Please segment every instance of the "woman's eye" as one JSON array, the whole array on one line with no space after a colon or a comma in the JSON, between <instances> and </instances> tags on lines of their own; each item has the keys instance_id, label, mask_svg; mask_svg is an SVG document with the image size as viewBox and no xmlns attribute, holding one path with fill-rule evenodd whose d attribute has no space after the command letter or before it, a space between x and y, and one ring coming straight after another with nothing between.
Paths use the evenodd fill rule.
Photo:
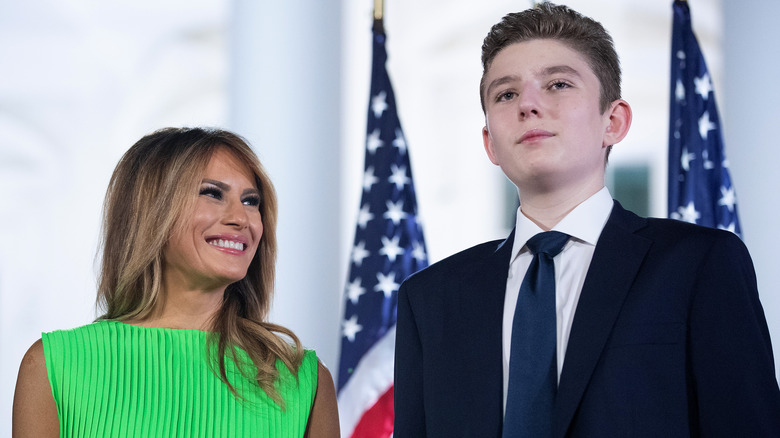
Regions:
<instances>
[{"instance_id":1,"label":"woman's eye","mask_svg":"<svg viewBox=\"0 0 780 438\"><path fill-rule=\"evenodd\" d=\"M205 196L220 200L222 199L222 192L220 189L213 187L202 187L199 193L201 196Z\"/></svg>"},{"instance_id":2,"label":"woman's eye","mask_svg":"<svg viewBox=\"0 0 780 438\"><path fill-rule=\"evenodd\" d=\"M551 86L552 89L563 89L568 88L571 86L567 83L562 81L556 81L558 82L554 82Z\"/></svg>"},{"instance_id":3,"label":"woman's eye","mask_svg":"<svg viewBox=\"0 0 780 438\"><path fill-rule=\"evenodd\" d=\"M249 197L245 197L242 201L243 204L249 206L254 206L256 207L260 205L260 197L258 196L247 196Z\"/></svg>"}]
</instances>

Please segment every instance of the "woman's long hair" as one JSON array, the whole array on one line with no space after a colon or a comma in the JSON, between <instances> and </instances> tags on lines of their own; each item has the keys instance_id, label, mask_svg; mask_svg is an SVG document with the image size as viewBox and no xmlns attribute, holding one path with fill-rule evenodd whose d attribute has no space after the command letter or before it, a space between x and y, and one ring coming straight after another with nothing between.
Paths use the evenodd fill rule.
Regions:
<instances>
[{"instance_id":1,"label":"woman's long hair","mask_svg":"<svg viewBox=\"0 0 780 438\"><path fill-rule=\"evenodd\" d=\"M111 178L104 202L101 265L97 301L104 314L97 320L118 320L145 319L162 299L163 251L173 233L185 225L197 199L202 178L209 161L216 150L222 148L228 150L252 172L261 196L260 207L264 233L244 279L227 286L221 307L213 318L208 349L214 371L236 396L242 398L227 378L226 360L233 360L245 377L254 377L257 383L273 400L283 405L274 385L279 375L275 365L278 358L295 374L303 359L304 351L298 338L286 328L267 322L274 286L276 247L277 202L274 189L267 174L247 142L238 135L223 130L199 128L165 128L145 136L132 146L120 160ZM257 370L256 376L246 376L246 368L239 359L237 348L244 350Z\"/></svg>"}]
</instances>

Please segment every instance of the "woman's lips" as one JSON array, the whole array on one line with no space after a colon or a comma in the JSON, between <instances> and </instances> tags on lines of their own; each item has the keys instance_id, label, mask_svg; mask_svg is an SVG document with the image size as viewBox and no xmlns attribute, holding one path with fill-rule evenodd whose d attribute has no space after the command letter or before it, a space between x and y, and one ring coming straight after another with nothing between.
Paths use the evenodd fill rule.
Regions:
<instances>
[{"instance_id":1,"label":"woman's lips","mask_svg":"<svg viewBox=\"0 0 780 438\"><path fill-rule=\"evenodd\" d=\"M241 253L245 251L248 246L248 239L242 236L224 234L222 235L210 236L206 238L207 243L219 249L226 250L232 252L237 252Z\"/></svg>"}]
</instances>

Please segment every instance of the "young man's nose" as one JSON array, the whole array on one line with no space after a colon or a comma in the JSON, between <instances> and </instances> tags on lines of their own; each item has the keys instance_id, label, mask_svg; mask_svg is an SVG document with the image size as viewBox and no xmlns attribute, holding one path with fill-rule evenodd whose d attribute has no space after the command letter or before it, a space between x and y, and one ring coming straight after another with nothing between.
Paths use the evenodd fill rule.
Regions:
<instances>
[{"instance_id":1,"label":"young man's nose","mask_svg":"<svg viewBox=\"0 0 780 438\"><path fill-rule=\"evenodd\" d=\"M539 96L538 92L531 90L524 90L518 97L518 115L521 120L533 116L538 116L540 107L539 102Z\"/></svg>"}]
</instances>

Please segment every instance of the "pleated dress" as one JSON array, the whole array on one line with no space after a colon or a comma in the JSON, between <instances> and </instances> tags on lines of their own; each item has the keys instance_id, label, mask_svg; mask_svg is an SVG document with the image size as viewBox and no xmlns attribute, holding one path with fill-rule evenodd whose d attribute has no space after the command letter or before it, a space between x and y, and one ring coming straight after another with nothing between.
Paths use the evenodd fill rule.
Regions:
<instances>
[{"instance_id":1,"label":"pleated dress","mask_svg":"<svg viewBox=\"0 0 780 438\"><path fill-rule=\"evenodd\" d=\"M48 376L59 417L61 437L302 437L311 411L317 384L317 359L314 351L308 349L296 378L280 360L275 364L281 376L275 387L284 401L283 407L276 404L252 381L243 377L232 360L226 360L228 379L244 399L237 398L212 370L206 353L208 332L195 330L139 327L116 321L101 321L73 329L43 333L42 338ZM245 352L239 351L240 360L249 361Z\"/></svg>"}]
</instances>

